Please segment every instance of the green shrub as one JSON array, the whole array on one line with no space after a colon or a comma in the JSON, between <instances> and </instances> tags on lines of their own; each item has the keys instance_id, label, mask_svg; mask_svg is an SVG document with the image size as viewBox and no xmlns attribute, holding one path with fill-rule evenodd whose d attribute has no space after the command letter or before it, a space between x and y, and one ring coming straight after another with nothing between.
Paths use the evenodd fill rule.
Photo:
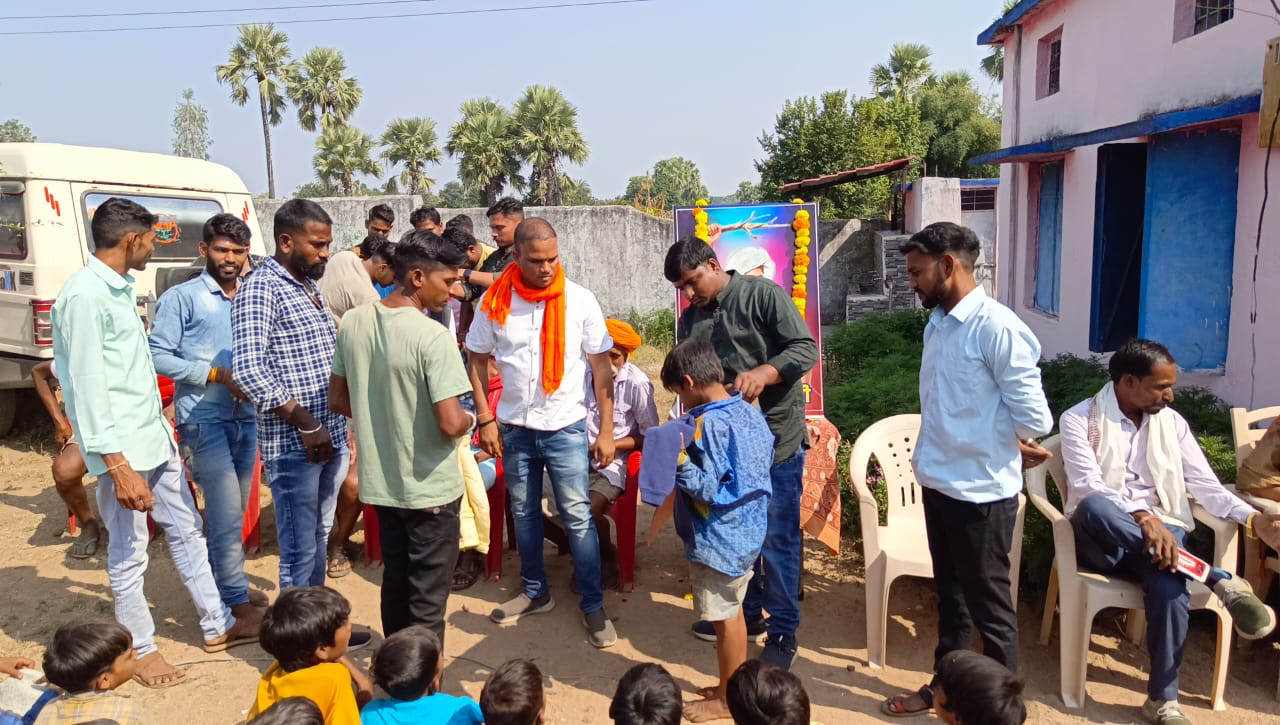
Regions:
<instances>
[{"instance_id":1,"label":"green shrub","mask_svg":"<svg viewBox=\"0 0 1280 725\"><path fill-rule=\"evenodd\" d=\"M920 412L919 389L919 353L898 352L868 361L857 373L835 388L827 388L825 406L826 416L840 431L843 438L852 442L869 426L879 420L896 414Z\"/></svg>"},{"instance_id":2,"label":"green shrub","mask_svg":"<svg viewBox=\"0 0 1280 725\"><path fill-rule=\"evenodd\" d=\"M1214 472L1223 484L1235 484L1237 476L1237 463L1235 446L1232 438L1215 435L1197 435L1196 438ZM1195 431L1194 425L1191 430Z\"/></svg>"},{"instance_id":3,"label":"green shrub","mask_svg":"<svg viewBox=\"0 0 1280 725\"><path fill-rule=\"evenodd\" d=\"M1048 403L1053 416L1055 428L1062 413L1079 402L1096 395L1109 379L1108 373L1098 357L1081 358L1073 355L1065 354L1040 362L1042 381Z\"/></svg>"},{"instance_id":4,"label":"green shrub","mask_svg":"<svg viewBox=\"0 0 1280 725\"><path fill-rule=\"evenodd\" d=\"M643 314L632 309L625 321L634 328L643 340L644 344L668 351L674 346L676 322L674 311L668 307Z\"/></svg>"},{"instance_id":5,"label":"green shrub","mask_svg":"<svg viewBox=\"0 0 1280 725\"><path fill-rule=\"evenodd\" d=\"M1230 418L1229 406L1206 388L1195 386L1177 388L1172 406L1186 419L1193 433L1199 436L1217 436L1230 440L1234 439ZM1234 450L1232 456L1232 464L1234 467Z\"/></svg>"},{"instance_id":6,"label":"green shrub","mask_svg":"<svg viewBox=\"0 0 1280 725\"><path fill-rule=\"evenodd\" d=\"M824 370L828 387L834 387L861 377L866 367L890 355L904 355L915 359L915 363L899 373L906 376L918 376L923 333L928 318L921 310L903 310L895 313L866 316L853 323L841 326L824 338Z\"/></svg>"}]
</instances>

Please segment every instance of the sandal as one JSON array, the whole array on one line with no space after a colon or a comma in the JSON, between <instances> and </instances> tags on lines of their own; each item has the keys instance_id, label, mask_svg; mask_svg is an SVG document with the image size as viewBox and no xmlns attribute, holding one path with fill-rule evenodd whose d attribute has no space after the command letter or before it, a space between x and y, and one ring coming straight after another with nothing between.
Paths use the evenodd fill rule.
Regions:
<instances>
[{"instance_id":1,"label":"sandal","mask_svg":"<svg viewBox=\"0 0 1280 725\"><path fill-rule=\"evenodd\" d=\"M78 560L85 560L94 557L105 540L107 535L105 527L99 522L94 520L97 530L97 535L91 538L87 536L87 524L81 524L80 529L80 534L70 547L67 554L72 558Z\"/></svg>"},{"instance_id":2,"label":"sandal","mask_svg":"<svg viewBox=\"0 0 1280 725\"><path fill-rule=\"evenodd\" d=\"M344 577L350 573L352 569L352 563L345 553L341 549L335 552L330 552L327 565L327 575L331 578L335 579Z\"/></svg>"},{"instance_id":3,"label":"sandal","mask_svg":"<svg viewBox=\"0 0 1280 725\"><path fill-rule=\"evenodd\" d=\"M923 686L915 693L908 695L896 695L885 700L881 705L882 714L892 717L912 717L929 713L932 709L932 690L927 686ZM906 709L905 702L914 696L918 696L926 705L922 708L911 710Z\"/></svg>"},{"instance_id":4,"label":"sandal","mask_svg":"<svg viewBox=\"0 0 1280 725\"><path fill-rule=\"evenodd\" d=\"M483 569L480 557L474 552L462 552L451 578L451 591L461 591L469 588L477 582Z\"/></svg>"}]
</instances>

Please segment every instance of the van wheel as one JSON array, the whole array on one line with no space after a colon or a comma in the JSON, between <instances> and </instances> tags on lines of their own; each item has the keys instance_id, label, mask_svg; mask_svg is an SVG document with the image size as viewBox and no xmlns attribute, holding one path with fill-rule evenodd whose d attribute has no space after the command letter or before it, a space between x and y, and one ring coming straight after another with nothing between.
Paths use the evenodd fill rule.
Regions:
<instances>
[{"instance_id":1,"label":"van wheel","mask_svg":"<svg viewBox=\"0 0 1280 725\"><path fill-rule=\"evenodd\" d=\"M17 399L17 391L14 389L0 389L0 438L4 437L10 432L15 418Z\"/></svg>"}]
</instances>

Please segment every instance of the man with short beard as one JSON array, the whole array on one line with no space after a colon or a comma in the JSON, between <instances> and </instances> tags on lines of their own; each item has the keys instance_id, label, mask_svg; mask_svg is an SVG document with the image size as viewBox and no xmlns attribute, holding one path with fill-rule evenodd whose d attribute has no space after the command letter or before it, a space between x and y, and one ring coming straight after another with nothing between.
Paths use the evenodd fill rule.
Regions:
<instances>
[{"instance_id":1,"label":"man with short beard","mask_svg":"<svg viewBox=\"0 0 1280 725\"><path fill-rule=\"evenodd\" d=\"M232 305L234 352L233 378L257 407L259 444L272 492L280 550L279 581L281 589L325 584L325 540L335 512L338 487L348 468L346 419L328 409L329 378L337 329L315 283L323 276L332 240L331 218L317 203L302 198L284 202L274 216L275 254L244 282Z\"/></svg>"},{"instance_id":2,"label":"man with short beard","mask_svg":"<svg viewBox=\"0 0 1280 725\"><path fill-rule=\"evenodd\" d=\"M207 522L209 559L222 601L239 618L262 618L255 605L265 607L269 601L264 593L251 591L244 570L244 552L241 535L244 512L250 495L257 456L255 412L232 378L232 345L231 306L240 284L240 273L247 257L251 233L246 223L233 214L220 213L206 221L199 249L206 266L200 276L171 288L160 296L148 344L158 373L176 382L174 405L180 451L204 497Z\"/></svg>"}]
</instances>

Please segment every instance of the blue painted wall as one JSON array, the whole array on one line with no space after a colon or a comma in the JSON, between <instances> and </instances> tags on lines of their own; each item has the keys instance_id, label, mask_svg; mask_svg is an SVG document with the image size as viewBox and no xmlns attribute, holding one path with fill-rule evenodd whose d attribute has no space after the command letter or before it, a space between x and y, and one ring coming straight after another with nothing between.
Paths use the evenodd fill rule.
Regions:
<instances>
[{"instance_id":1,"label":"blue painted wall","mask_svg":"<svg viewBox=\"0 0 1280 725\"><path fill-rule=\"evenodd\" d=\"M1238 172L1241 137L1238 130L1216 130L1204 132L1174 133L1154 135L1149 144L1139 329L1139 336L1165 343L1184 370L1212 371L1224 369L1227 355L1237 202Z\"/></svg>"}]
</instances>

